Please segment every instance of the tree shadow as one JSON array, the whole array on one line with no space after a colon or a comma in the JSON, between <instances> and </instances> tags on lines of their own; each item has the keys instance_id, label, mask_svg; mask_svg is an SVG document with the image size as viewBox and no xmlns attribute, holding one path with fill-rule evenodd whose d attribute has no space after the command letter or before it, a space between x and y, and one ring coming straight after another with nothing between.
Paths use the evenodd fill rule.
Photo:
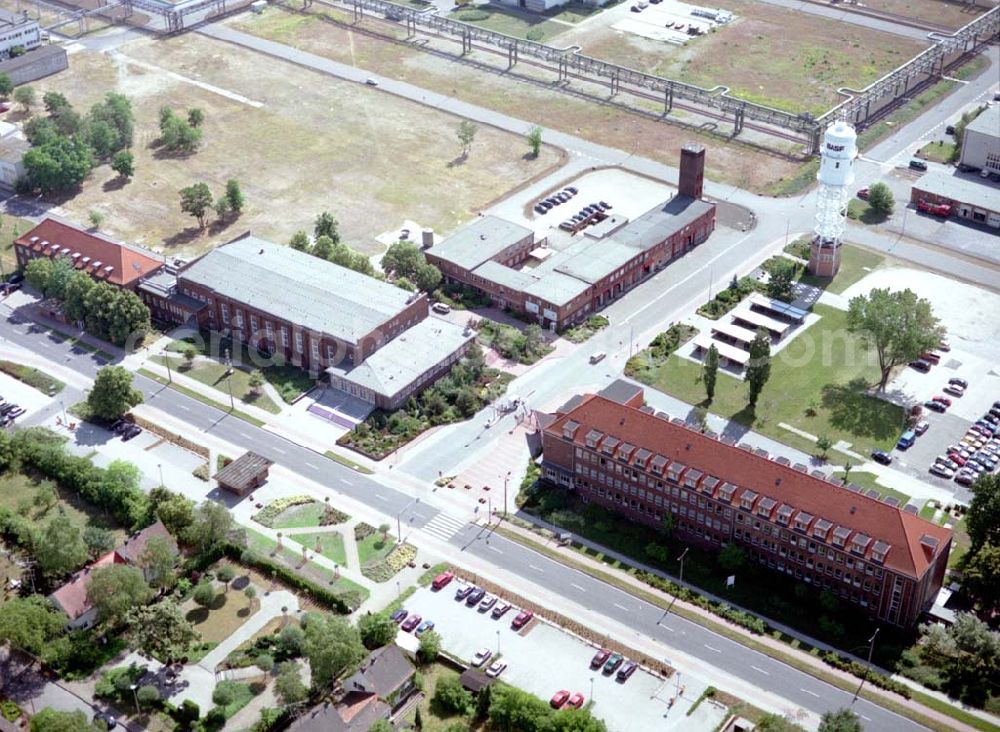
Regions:
<instances>
[{"instance_id":1,"label":"tree shadow","mask_svg":"<svg viewBox=\"0 0 1000 732\"><path fill-rule=\"evenodd\" d=\"M196 226L188 227L181 231L165 239L163 243L167 247L175 247L188 245L198 238L205 232L203 228Z\"/></svg>"},{"instance_id":2,"label":"tree shadow","mask_svg":"<svg viewBox=\"0 0 1000 732\"><path fill-rule=\"evenodd\" d=\"M186 613L185 617L191 624L196 625L203 623L207 620L210 614L210 610L208 608L200 607L196 607Z\"/></svg>"},{"instance_id":3,"label":"tree shadow","mask_svg":"<svg viewBox=\"0 0 1000 732\"><path fill-rule=\"evenodd\" d=\"M462 152L459 156L448 162L447 167L450 169L464 164L468 159L468 152Z\"/></svg>"},{"instance_id":4,"label":"tree shadow","mask_svg":"<svg viewBox=\"0 0 1000 732\"><path fill-rule=\"evenodd\" d=\"M122 189L131 182L130 178L119 175L104 182L101 189L105 192L110 192L117 191Z\"/></svg>"},{"instance_id":5,"label":"tree shadow","mask_svg":"<svg viewBox=\"0 0 1000 732\"><path fill-rule=\"evenodd\" d=\"M858 377L845 384L827 384L822 389L822 404L830 413L830 424L835 428L857 436L878 439L888 439L895 436L901 426L898 406L866 394L868 386L863 378Z\"/></svg>"}]
</instances>

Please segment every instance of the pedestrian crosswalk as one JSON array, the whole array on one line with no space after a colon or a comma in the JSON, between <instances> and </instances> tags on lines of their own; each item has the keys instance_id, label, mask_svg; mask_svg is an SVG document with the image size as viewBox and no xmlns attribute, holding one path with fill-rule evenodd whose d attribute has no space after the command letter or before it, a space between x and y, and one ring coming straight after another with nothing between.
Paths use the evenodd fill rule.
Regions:
<instances>
[{"instance_id":1,"label":"pedestrian crosswalk","mask_svg":"<svg viewBox=\"0 0 1000 732\"><path fill-rule=\"evenodd\" d=\"M465 526L466 521L444 512L439 512L435 517L422 528L422 530L441 540L446 541L450 540L455 534Z\"/></svg>"}]
</instances>

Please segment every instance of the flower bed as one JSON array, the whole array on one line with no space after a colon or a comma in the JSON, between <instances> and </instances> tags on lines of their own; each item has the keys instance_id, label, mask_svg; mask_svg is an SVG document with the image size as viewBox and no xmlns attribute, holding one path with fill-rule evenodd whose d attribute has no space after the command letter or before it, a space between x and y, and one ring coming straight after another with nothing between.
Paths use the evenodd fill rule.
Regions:
<instances>
[{"instance_id":1,"label":"flower bed","mask_svg":"<svg viewBox=\"0 0 1000 732\"><path fill-rule=\"evenodd\" d=\"M386 582L410 563L416 557L417 549L412 545L405 543L395 547L384 559L368 565L362 566L361 571L364 576L376 582Z\"/></svg>"},{"instance_id":2,"label":"flower bed","mask_svg":"<svg viewBox=\"0 0 1000 732\"><path fill-rule=\"evenodd\" d=\"M373 535L376 531L376 528L364 522L360 522L354 526L354 535L356 541L361 541L369 536Z\"/></svg>"},{"instance_id":3,"label":"flower bed","mask_svg":"<svg viewBox=\"0 0 1000 732\"><path fill-rule=\"evenodd\" d=\"M252 519L258 523L269 528L273 528L275 523L280 515L286 510L294 506L310 503L314 501L313 497L302 495L279 499L270 503L261 510L252 516Z\"/></svg>"}]
</instances>

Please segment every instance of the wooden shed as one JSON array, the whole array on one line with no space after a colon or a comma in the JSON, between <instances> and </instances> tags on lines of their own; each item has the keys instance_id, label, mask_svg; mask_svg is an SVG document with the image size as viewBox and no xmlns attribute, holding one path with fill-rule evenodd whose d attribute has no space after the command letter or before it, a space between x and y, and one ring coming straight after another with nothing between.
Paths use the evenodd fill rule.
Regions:
<instances>
[{"instance_id":1,"label":"wooden shed","mask_svg":"<svg viewBox=\"0 0 1000 732\"><path fill-rule=\"evenodd\" d=\"M226 465L213 476L220 487L241 496L246 495L262 485L266 480L273 461L252 452L248 452Z\"/></svg>"}]
</instances>

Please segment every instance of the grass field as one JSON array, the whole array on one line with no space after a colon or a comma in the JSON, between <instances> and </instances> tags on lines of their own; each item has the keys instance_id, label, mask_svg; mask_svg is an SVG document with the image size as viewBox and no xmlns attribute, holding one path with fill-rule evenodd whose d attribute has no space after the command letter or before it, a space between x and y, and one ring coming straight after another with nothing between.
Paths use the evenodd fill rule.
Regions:
<instances>
[{"instance_id":1,"label":"grass field","mask_svg":"<svg viewBox=\"0 0 1000 732\"><path fill-rule=\"evenodd\" d=\"M180 607L186 618L194 627L204 642L218 644L227 638L248 620L252 614L248 602L241 592L231 589L225 594L219 586L219 594L211 607L207 608L202 607L189 600Z\"/></svg>"},{"instance_id":2,"label":"grass field","mask_svg":"<svg viewBox=\"0 0 1000 732\"><path fill-rule=\"evenodd\" d=\"M317 501L311 503L294 506L284 511L273 524L273 528L281 529L318 527L320 519L325 510L325 505Z\"/></svg>"},{"instance_id":3,"label":"grass field","mask_svg":"<svg viewBox=\"0 0 1000 732\"><path fill-rule=\"evenodd\" d=\"M219 391L224 397L228 398L231 384L232 394L235 399L245 404L255 406L274 414L280 413L280 408L266 394L254 395L249 384L250 374L236 367L230 377L226 375L227 368L222 362L196 359L190 369L184 357L153 356L151 360L162 365L169 361L170 368L176 373L196 380Z\"/></svg>"},{"instance_id":4,"label":"grass field","mask_svg":"<svg viewBox=\"0 0 1000 732\"><path fill-rule=\"evenodd\" d=\"M885 257L877 253L851 245L844 245L841 250L841 266L836 276L831 280L827 278L819 278L804 274L800 279L801 282L822 287L827 291L834 294L841 294L872 271L885 264Z\"/></svg>"},{"instance_id":5,"label":"grass field","mask_svg":"<svg viewBox=\"0 0 1000 732\"><path fill-rule=\"evenodd\" d=\"M395 545L391 535L387 540L383 540L380 532L377 532L357 542L360 565L379 562L386 557Z\"/></svg>"},{"instance_id":6,"label":"grass field","mask_svg":"<svg viewBox=\"0 0 1000 732\"><path fill-rule=\"evenodd\" d=\"M814 310L822 319L794 337L793 341L772 358L770 378L761 394L755 411L747 405L745 382L720 371L714 401L706 403L700 364L674 355L663 366L643 372L636 377L645 383L692 404L702 404L714 413L736 421L776 439L796 446L805 438L791 439L795 435L779 426L782 422L812 434L850 443L856 451L864 454L874 448L890 449L896 440L903 422L901 407L865 395L865 386L877 382L878 370L860 339L846 330L846 313L824 305L815 305Z\"/></svg>"},{"instance_id":7,"label":"grass field","mask_svg":"<svg viewBox=\"0 0 1000 732\"><path fill-rule=\"evenodd\" d=\"M910 502L910 496L894 489L885 486L877 482L877 475L866 471L851 471L848 479L848 483L858 485L867 490L871 489L877 491L883 499L887 497L893 497L900 501L900 507ZM832 476L843 481L844 475L844 471L835 471Z\"/></svg>"},{"instance_id":8,"label":"grass field","mask_svg":"<svg viewBox=\"0 0 1000 732\"><path fill-rule=\"evenodd\" d=\"M303 562L301 552L291 550L286 543L279 552L276 541L261 533L250 528L246 529L250 549L273 560L278 561L310 580L322 584L329 585L331 589L345 591L353 590L360 594L362 601L367 599L370 593L366 588L342 576L336 579L333 571L321 566L313 561Z\"/></svg>"},{"instance_id":9,"label":"grass field","mask_svg":"<svg viewBox=\"0 0 1000 732\"><path fill-rule=\"evenodd\" d=\"M925 145L915 154L915 157L940 163L947 163L951 161L956 149L956 143L943 140L939 140Z\"/></svg>"},{"instance_id":10,"label":"grass field","mask_svg":"<svg viewBox=\"0 0 1000 732\"><path fill-rule=\"evenodd\" d=\"M528 144L515 135L481 126L468 157L463 159L456 132L460 119L363 85L343 81L194 34L180 38L132 41L119 48L115 56L80 50L67 71L36 82L37 95L52 90L63 92L78 110L84 110L110 90L130 95L136 112L136 176L123 187L106 165L96 169L78 194L62 203L70 218L83 222L92 207L104 212L108 234L189 256L249 230L263 237L285 243L297 229L310 229L318 212L329 208L339 220L342 237L354 248L371 254L382 249L373 236L401 227L407 219L442 232L456 228L501 193L548 169L559 157L559 151L545 146L537 159L526 156ZM227 226L212 225L200 232L194 219L180 211L178 190L195 182L205 182L218 195L229 177L240 180L247 201L244 215ZM205 114L203 143L197 153L182 157L166 155L156 148L158 110L165 104L180 110L198 106Z\"/></svg>"},{"instance_id":11,"label":"grass field","mask_svg":"<svg viewBox=\"0 0 1000 732\"><path fill-rule=\"evenodd\" d=\"M550 21L543 15L524 12L511 8L495 6L484 6L471 9L458 10L449 14L449 18L469 23L515 37L544 42L568 29L567 25Z\"/></svg>"},{"instance_id":12,"label":"grass field","mask_svg":"<svg viewBox=\"0 0 1000 732\"><path fill-rule=\"evenodd\" d=\"M35 226L34 222L28 219L4 214L0 219L0 274L7 275L14 271L17 267L13 246L13 240Z\"/></svg>"},{"instance_id":13,"label":"grass field","mask_svg":"<svg viewBox=\"0 0 1000 732\"><path fill-rule=\"evenodd\" d=\"M286 537L315 552L318 541L321 548L319 553L339 565L343 566L347 564L346 554L342 535L336 531L327 531L323 532L295 533Z\"/></svg>"}]
</instances>

